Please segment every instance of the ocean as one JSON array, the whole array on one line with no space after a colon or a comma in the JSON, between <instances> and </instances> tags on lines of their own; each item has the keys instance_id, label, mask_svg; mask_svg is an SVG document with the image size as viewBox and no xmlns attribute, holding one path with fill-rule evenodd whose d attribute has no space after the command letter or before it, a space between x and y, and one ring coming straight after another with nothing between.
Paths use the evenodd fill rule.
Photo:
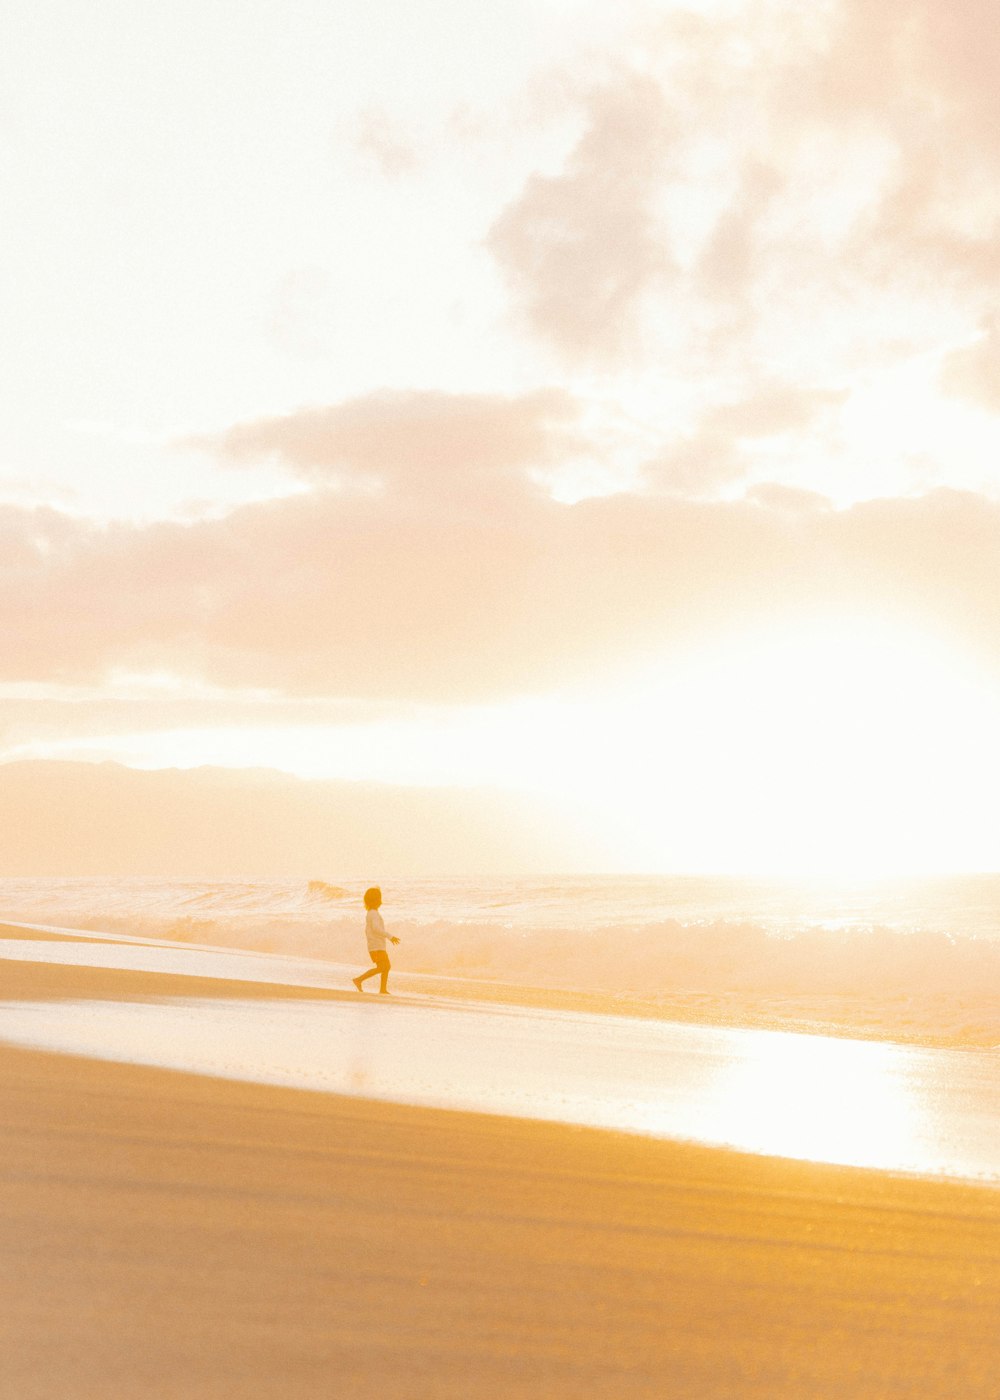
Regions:
<instances>
[{"instance_id":1,"label":"ocean","mask_svg":"<svg viewBox=\"0 0 1000 1400\"><path fill-rule=\"evenodd\" d=\"M484 985L575 993L608 999L614 1009L741 1024L765 1023L948 1045L1000 1046L1000 874L844 882L681 876L512 877L508 879L383 880L385 923L402 941L392 956L398 971L454 979L471 990ZM286 954L349 965L363 961L362 880L209 881L141 878L6 879L0 880L0 919Z\"/></svg>"}]
</instances>

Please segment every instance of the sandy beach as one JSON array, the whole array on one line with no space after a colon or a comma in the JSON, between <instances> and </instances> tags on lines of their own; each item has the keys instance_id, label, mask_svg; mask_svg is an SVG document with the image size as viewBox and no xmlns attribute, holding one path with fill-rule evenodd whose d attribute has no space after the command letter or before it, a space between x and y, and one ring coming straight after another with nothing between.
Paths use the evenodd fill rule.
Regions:
<instances>
[{"instance_id":1,"label":"sandy beach","mask_svg":"<svg viewBox=\"0 0 1000 1400\"><path fill-rule=\"evenodd\" d=\"M0 162L5 219L0 328L0 1400L1000 1400L1000 123L1000 1L588 0L15 1L3 6Z\"/></svg>"},{"instance_id":2,"label":"sandy beach","mask_svg":"<svg viewBox=\"0 0 1000 1400\"><path fill-rule=\"evenodd\" d=\"M155 1400L279 1397L741 1397L995 1397L1000 1359L1000 1192L994 1189L758 1157L588 1129L402 1106L3 1046L3 1392L22 1400L150 1397ZM182 978L5 963L5 998L171 997ZM192 978L182 994L217 997L218 984ZM267 997L303 995L292 988L268 988Z\"/></svg>"}]
</instances>

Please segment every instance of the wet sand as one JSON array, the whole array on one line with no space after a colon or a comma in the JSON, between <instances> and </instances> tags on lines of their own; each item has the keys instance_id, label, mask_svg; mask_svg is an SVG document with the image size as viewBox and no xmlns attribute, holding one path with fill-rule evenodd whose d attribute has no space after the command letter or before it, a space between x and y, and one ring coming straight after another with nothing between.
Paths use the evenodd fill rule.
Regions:
<instances>
[{"instance_id":1,"label":"wet sand","mask_svg":"<svg viewBox=\"0 0 1000 1400\"><path fill-rule=\"evenodd\" d=\"M874 996L844 992L810 995L790 992L768 995L745 988L737 992L682 992L612 993L558 986L525 986L474 977L435 975L393 969L393 986L405 992L464 1000L671 1021L675 1023L767 1029L939 1048L980 1048L992 1050L1000 1047L1000 1025L995 998L969 996L940 989L920 995ZM65 943L200 950L204 945L88 930L53 929L47 926L0 923L0 943ZM317 997L347 986L358 967L347 969L320 958L289 956L290 980L310 966L314 975L301 985L314 987ZM272 958L269 951L235 944L216 950L230 958ZM218 980L219 996L232 996L232 973ZM303 996L302 991L285 991L282 996Z\"/></svg>"},{"instance_id":2,"label":"wet sand","mask_svg":"<svg viewBox=\"0 0 1000 1400\"><path fill-rule=\"evenodd\" d=\"M1000 1191L735 1154L593 1130L391 1105L0 1046L2 1329L1 1392L25 1400L282 1398L615 1397L831 1397L996 1397L1000 1364ZM22 995L158 995L180 992L178 979L21 964Z\"/></svg>"}]
</instances>

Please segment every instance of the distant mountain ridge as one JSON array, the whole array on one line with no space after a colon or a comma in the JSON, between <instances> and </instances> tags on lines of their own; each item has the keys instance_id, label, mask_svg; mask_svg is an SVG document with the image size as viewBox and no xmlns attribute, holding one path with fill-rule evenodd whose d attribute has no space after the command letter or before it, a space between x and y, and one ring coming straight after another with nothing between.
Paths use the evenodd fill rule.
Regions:
<instances>
[{"instance_id":1,"label":"distant mountain ridge","mask_svg":"<svg viewBox=\"0 0 1000 1400\"><path fill-rule=\"evenodd\" d=\"M269 769L134 770L112 762L95 764L46 760L0 764L0 876L142 875L197 876L212 879L294 876L366 876L373 872L415 875L538 872L587 868L591 851L563 809L551 803L502 790L389 787L377 784L303 780Z\"/></svg>"}]
</instances>

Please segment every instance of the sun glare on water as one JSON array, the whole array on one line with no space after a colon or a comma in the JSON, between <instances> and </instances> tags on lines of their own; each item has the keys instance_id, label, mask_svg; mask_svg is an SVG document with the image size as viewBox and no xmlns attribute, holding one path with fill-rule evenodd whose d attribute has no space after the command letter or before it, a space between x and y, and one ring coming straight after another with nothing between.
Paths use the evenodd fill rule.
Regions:
<instances>
[{"instance_id":1,"label":"sun glare on water","mask_svg":"<svg viewBox=\"0 0 1000 1400\"><path fill-rule=\"evenodd\" d=\"M906 1051L898 1046L794 1034L732 1032L732 1053L687 1106L684 1126L692 1137L745 1151L796 1159L884 1169L934 1170L940 1165L927 1148L928 1123L908 1078ZM646 1110L641 1125L652 1132L661 1129L655 1110Z\"/></svg>"},{"instance_id":2,"label":"sun glare on water","mask_svg":"<svg viewBox=\"0 0 1000 1400\"><path fill-rule=\"evenodd\" d=\"M789 1157L871 1167L895 1167L901 1162L921 1167L919 1144L919 1116L903 1085L897 1067L901 1054L898 1047L812 1037L773 1036L760 1039L754 1054L734 1064L725 1085L730 1128L742 1148Z\"/></svg>"}]
</instances>

